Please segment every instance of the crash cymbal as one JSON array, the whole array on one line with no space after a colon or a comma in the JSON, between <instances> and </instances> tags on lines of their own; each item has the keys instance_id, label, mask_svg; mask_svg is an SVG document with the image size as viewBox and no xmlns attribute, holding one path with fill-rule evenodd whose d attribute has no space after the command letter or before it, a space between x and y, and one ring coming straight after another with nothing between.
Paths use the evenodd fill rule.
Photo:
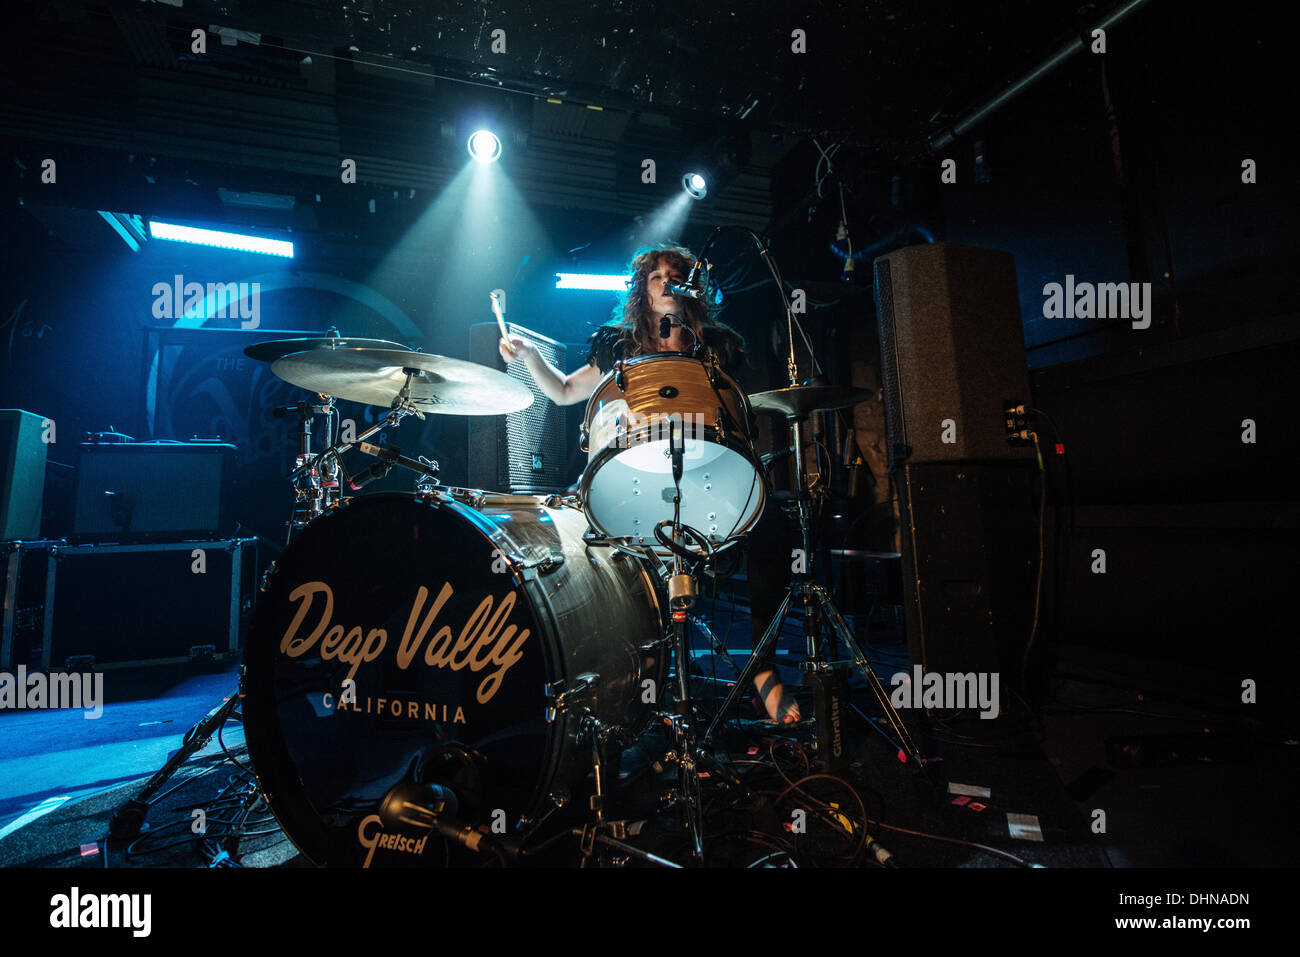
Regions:
<instances>
[{"instance_id":1,"label":"crash cymbal","mask_svg":"<svg viewBox=\"0 0 1300 957\"><path fill-rule=\"evenodd\" d=\"M751 406L754 410L783 415L788 417L801 418L815 411L826 411L849 407L871 399L873 393L867 390L847 387L809 386L805 385L766 391L749 396Z\"/></svg>"},{"instance_id":2,"label":"crash cymbal","mask_svg":"<svg viewBox=\"0 0 1300 957\"><path fill-rule=\"evenodd\" d=\"M384 340L340 337L301 338L295 338L267 341L248 346L243 350L245 355L259 361L273 362L281 357L300 352L319 349L363 348L403 350L407 348L400 343Z\"/></svg>"},{"instance_id":3,"label":"crash cymbal","mask_svg":"<svg viewBox=\"0 0 1300 957\"><path fill-rule=\"evenodd\" d=\"M533 403L533 394L523 382L495 369L472 362L400 349L372 348L319 348L287 355L272 362L273 374L301 388L351 401L388 408L406 383L406 369L417 372L410 379L410 402L417 410L442 414L475 415L503 414L522 410Z\"/></svg>"}]
</instances>

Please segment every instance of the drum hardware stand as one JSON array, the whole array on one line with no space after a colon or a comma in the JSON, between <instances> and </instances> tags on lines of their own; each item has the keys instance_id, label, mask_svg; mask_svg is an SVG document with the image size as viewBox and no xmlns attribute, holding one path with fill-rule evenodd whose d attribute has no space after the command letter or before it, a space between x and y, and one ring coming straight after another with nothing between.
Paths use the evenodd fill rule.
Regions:
<instances>
[{"instance_id":1,"label":"drum hardware stand","mask_svg":"<svg viewBox=\"0 0 1300 957\"><path fill-rule=\"evenodd\" d=\"M739 673L740 668L727 650L723 641L719 639L705 621L697 615L690 615L689 619L707 638L714 653L723 659L733 671Z\"/></svg>"},{"instance_id":2,"label":"drum hardware stand","mask_svg":"<svg viewBox=\"0 0 1300 957\"><path fill-rule=\"evenodd\" d=\"M337 478L339 462L311 453L313 418L318 415L326 415L325 432L325 446L330 446L333 441L332 430L334 407L334 397L319 395L320 403L301 402L294 406L275 408L272 414L279 419L295 413L298 418L298 450L295 459L295 469L290 477L296 491L296 505L291 527L301 527L322 513L331 502L331 495L336 501L339 494Z\"/></svg>"},{"instance_id":3,"label":"drum hardware stand","mask_svg":"<svg viewBox=\"0 0 1300 957\"><path fill-rule=\"evenodd\" d=\"M116 810L109 824L109 839L116 841L130 841L139 835L146 824L145 820L153 797L181 766L206 745L236 711L241 701L240 688L236 689L221 705L213 709L186 733L180 747L149 780L139 794L126 802Z\"/></svg>"},{"instance_id":4,"label":"drum hardware stand","mask_svg":"<svg viewBox=\"0 0 1300 957\"><path fill-rule=\"evenodd\" d=\"M712 557L712 543L699 532L682 523L680 517L681 495L680 483L684 470L685 436L679 423L670 421L669 452L675 490L673 519L659 522L654 529L655 538L673 553L673 567L666 571L671 622L668 631L675 659L676 691L673 711L662 716L672 735L672 749L665 757L665 761L677 764L679 781L675 800L681 807L682 817L691 837L692 855L697 864L704 864L702 804L698 760L702 753L697 749L694 728L694 709L689 687L689 655L686 642L688 611L696 601L699 588L694 568ZM701 548L702 554L696 555L688 550L684 543L690 540ZM664 531L670 525L672 530L670 538ZM687 564L688 556L696 560Z\"/></svg>"},{"instance_id":5,"label":"drum hardware stand","mask_svg":"<svg viewBox=\"0 0 1300 957\"><path fill-rule=\"evenodd\" d=\"M582 699L599 686L599 676L590 672L577 675L573 689L567 689L563 680L546 684L546 719L549 724L562 716L575 716L578 722L577 739L590 741L595 793L590 796L589 809L595 814L595 820L569 832L579 840L583 868L589 862L598 843L657 865L675 868L679 865L624 843L623 839L631 833L626 820L610 820L606 818L607 803L605 757L606 745L612 740L625 745L634 743L620 728L607 725L594 716ZM518 826L521 831L535 831L555 811L567 804L568 794L551 794L551 806L536 820L521 818Z\"/></svg>"},{"instance_id":6,"label":"drum hardware stand","mask_svg":"<svg viewBox=\"0 0 1300 957\"><path fill-rule=\"evenodd\" d=\"M776 642L781 625L792 602L797 600L802 608L807 645L805 657L799 668L805 675L805 682L817 688L814 717L821 736L828 744L838 716L824 713L834 695L827 694L827 685L833 678L833 670L822 651L822 630L827 624L852 656L853 664L868 684L902 748L918 769L925 766L924 759L843 618L824 588L815 580L812 569L814 555L807 475L804 462L801 427L805 416L789 416L792 429L798 491L795 497L804 565L787 588L781 604L733 689L705 731L704 740L709 741ZM832 752L827 759L838 757Z\"/></svg>"},{"instance_id":7,"label":"drum hardware stand","mask_svg":"<svg viewBox=\"0 0 1300 957\"><path fill-rule=\"evenodd\" d=\"M413 414L422 419L424 415L410 399L411 379L423 373L417 369L405 369L406 378L402 388L394 399L388 412L376 423L355 437L351 442L333 441L332 426L335 397L318 394L324 404L314 406L304 402L284 412L296 411L300 414L299 447L294 469L289 476L300 502L305 500L304 515L296 513L290 530L302 527L342 500L342 488L337 479L341 468L340 455L352 448L364 445L367 439L385 429L398 425L405 416ZM327 414L326 449L316 454L311 453L311 417L317 414ZM416 462L413 467L418 473L429 474ZM405 464L413 460L406 460L396 464ZM436 462L433 474L436 481Z\"/></svg>"},{"instance_id":8,"label":"drum hardware stand","mask_svg":"<svg viewBox=\"0 0 1300 957\"><path fill-rule=\"evenodd\" d=\"M558 790L547 794L547 800L550 806L535 818L523 814L516 823L516 829L525 836L540 828L550 816L567 805L569 801L568 791Z\"/></svg>"},{"instance_id":9,"label":"drum hardware stand","mask_svg":"<svg viewBox=\"0 0 1300 957\"><path fill-rule=\"evenodd\" d=\"M590 738L595 792L590 799L589 805L596 818L594 822L590 822L572 832L579 840L582 859L581 867L585 867L594 852L594 846L597 842L648 862L675 868L681 866L622 842L630 833L626 820L607 820L605 816L606 805L604 757L604 747L610 739L624 737L617 729L608 728L588 712L583 714L579 734Z\"/></svg>"},{"instance_id":10,"label":"drum hardware stand","mask_svg":"<svg viewBox=\"0 0 1300 957\"><path fill-rule=\"evenodd\" d=\"M572 833L579 838L583 857L583 867L594 851L594 845L598 842L633 857L667 868L681 869L682 865L622 842L620 839L628 834L625 821L611 822L608 826L612 833L604 834L591 825L576 829Z\"/></svg>"},{"instance_id":11,"label":"drum hardware stand","mask_svg":"<svg viewBox=\"0 0 1300 957\"><path fill-rule=\"evenodd\" d=\"M821 738L828 737L825 729L834 724L835 715L825 714L825 707L835 696L826 692L833 670L821 651L821 630L825 620L851 653L854 665L866 680L904 750L918 769L924 767L924 760L838 610L812 573L813 558L809 477L804 461L802 426L810 414L805 411L787 416L791 427L797 479L796 501L804 566L787 588L781 605L731 692L706 729L703 740L709 741L758 669L760 663L774 646L785 615L793 599L798 599L803 609L807 645L805 659L801 666L807 683L817 688L815 718ZM787 318L787 372L791 389L800 386L794 336L795 326L808 347L814 374L820 373L820 366L794 311L769 245L747 227L739 227L755 239L760 257L767 266L778 286ZM703 260L719 232L730 227L720 226L713 230L698 259Z\"/></svg>"}]
</instances>

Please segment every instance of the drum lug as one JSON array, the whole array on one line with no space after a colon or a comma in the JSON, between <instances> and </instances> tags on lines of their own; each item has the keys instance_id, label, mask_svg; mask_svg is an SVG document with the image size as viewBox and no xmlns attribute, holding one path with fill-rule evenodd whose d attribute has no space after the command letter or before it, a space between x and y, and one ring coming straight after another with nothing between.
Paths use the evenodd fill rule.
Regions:
<instances>
[{"instance_id":1,"label":"drum lug","mask_svg":"<svg viewBox=\"0 0 1300 957\"><path fill-rule=\"evenodd\" d=\"M585 424L580 427L579 450L585 453L589 451L589 430Z\"/></svg>"},{"instance_id":2,"label":"drum lug","mask_svg":"<svg viewBox=\"0 0 1300 957\"><path fill-rule=\"evenodd\" d=\"M652 657L657 659L667 651L671 643L666 637L654 641L639 645L638 652L644 657Z\"/></svg>"},{"instance_id":3,"label":"drum lug","mask_svg":"<svg viewBox=\"0 0 1300 957\"><path fill-rule=\"evenodd\" d=\"M528 558L516 553L502 554L520 573L535 572L539 575L547 575L563 566L565 561L563 554L551 552L539 558Z\"/></svg>"},{"instance_id":4,"label":"drum lug","mask_svg":"<svg viewBox=\"0 0 1300 957\"><path fill-rule=\"evenodd\" d=\"M614 383L620 391L626 393L626 379L623 359L615 362L614 371Z\"/></svg>"},{"instance_id":5,"label":"drum lug","mask_svg":"<svg viewBox=\"0 0 1300 957\"><path fill-rule=\"evenodd\" d=\"M576 676L573 689L568 689L564 678L545 685L544 693L547 704L545 715L547 723L552 723L559 717L568 715L573 709L572 702L574 698L591 690L599 683L599 675L588 672Z\"/></svg>"},{"instance_id":6,"label":"drum lug","mask_svg":"<svg viewBox=\"0 0 1300 957\"><path fill-rule=\"evenodd\" d=\"M422 484L417 487L416 497L425 504L430 505L439 505L451 500L450 497L442 487L430 484Z\"/></svg>"}]
</instances>

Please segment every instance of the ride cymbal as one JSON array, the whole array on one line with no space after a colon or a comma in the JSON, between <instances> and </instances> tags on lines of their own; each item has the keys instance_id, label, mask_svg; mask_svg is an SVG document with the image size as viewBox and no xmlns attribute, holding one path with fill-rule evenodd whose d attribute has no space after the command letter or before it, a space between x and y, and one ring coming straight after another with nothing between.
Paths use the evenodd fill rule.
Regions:
<instances>
[{"instance_id":1,"label":"ride cymbal","mask_svg":"<svg viewBox=\"0 0 1300 957\"><path fill-rule=\"evenodd\" d=\"M525 383L484 365L433 354L386 348L319 348L284 356L272 362L272 371L277 377L307 390L364 404L390 407L407 382L407 373L411 372L409 401L417 410L441 414L474 415L506 414L527 408L535 398Z\"/></svg>"}]
</instances>

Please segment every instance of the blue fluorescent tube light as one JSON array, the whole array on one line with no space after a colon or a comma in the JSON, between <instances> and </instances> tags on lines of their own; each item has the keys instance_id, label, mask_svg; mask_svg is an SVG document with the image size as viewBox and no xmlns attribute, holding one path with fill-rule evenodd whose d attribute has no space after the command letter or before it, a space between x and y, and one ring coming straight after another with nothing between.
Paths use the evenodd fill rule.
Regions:
<instances>
[{"instance_id":1,"label":"blue fluorescent tube light","mask_svg":"<svg viewBox=\"0 0 1300 957\"><path fill-rule=\"evenodd\" d=\"M178 241L292 258L294 254L292 242L261 237L155 221L150 221L149 226L151 238Z\"/></svg>"},{"instance_id":2,"label":"blue fluorescent tube light","mask_svg":"<svg viewBox=\"0 0 1300 957\"><path fill-rule=\"evenodd\" d=\"M557 273L556 289L579 289L616 291L621 292L626 291L631 275L589 274Z\"/></svg>"},{"instance_id":3,"label":"blue fluorescent tube light","mask_svg":"<svg viewBox=\"0 0 1300 957\"><path fill-rule=\"evenodd\" d=\"M96 211L106 222L124 241L133 252L138 252L142 244L148 239L145 235L142 221L140 215L118 213L107 211Z\"/></svg>"}]
</instances>

